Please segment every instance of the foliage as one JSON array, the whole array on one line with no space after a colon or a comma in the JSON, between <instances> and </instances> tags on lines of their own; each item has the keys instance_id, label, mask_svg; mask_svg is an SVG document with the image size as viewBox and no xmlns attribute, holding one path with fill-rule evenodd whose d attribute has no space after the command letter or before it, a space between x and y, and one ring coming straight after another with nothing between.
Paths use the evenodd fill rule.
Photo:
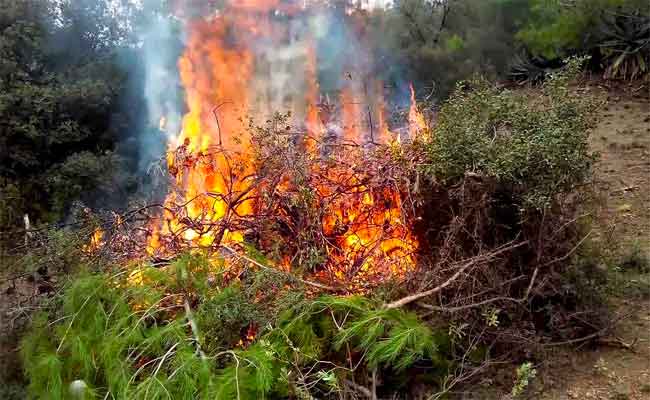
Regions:
<instances>
[{"instance_id":1,"label":"foliage","mask_svg":"<svg viewBox=\"0 0 650 400\"><path fill-rule=\"evenodd\" d=\"M537 372L536 370L530 362L525 362L518 367L516 371L516 376L517 378L511 393L513 397L521 396L530 383L531 380L536 376Z\"/></svg>"},{"instance_id":2,"label":"foliage","mask_svg":"<svg viewBox=\"0 0 650 400\"><path fill-rule=\"evenodd\" d=\"M534 0L532 4L531 11L527 24L517 33L517 37L529 50L534 55L549 59L563 58L573 54L589 54L602 61L604 65L606 78L616 78L635 79L648 73L648 55L649 51L648 30L650 16L646 2L637 0L579 0L568 2L558 1Z\"/></svg>"},{"instance_id":3,"label":"foliage","mask_svg":"<svg viewBox=\"0 0 650 400\"><path fill-rule=\"evenodd\" d=\"M283 311L273 313L269 301L257 302L251 297L256 274L224 286L227 273L214 268L214 262L199 255L184 255L163 270L140 265L128 273L84 274L73 281L49 312L34 319L31 333L23 342L24 366L30 381L29 391L32 396L59 399L70 398L70 385L87 386L86 393L93 396L119 398L191 398L247 399L283 397L291 393L319 393L325 396L338 390L338 380L362 372L349 369L346 361L352 349L364 368L394 368L401 371L427 359L446 373L443 349L445 335L437 335L414 314L398 310L385 310L367 298L327 296L288 302L284 292L273 299L282 303ZM185 308L191 301L198 309L195 319ZM188 328L188 321L194 320L198 330ZM256 326L254 334L241 328Z\"/></svg>"},{"instance_id":4,"label":"foliage","mask_svg":"<svg viewBox=\"0 0 650 400\"><path fill-rule=\"evenodd\" d=\"M129 139L126 133L135 134L143 99L134 95L129 86L131 82L123 61L127 57L132 20L133 8L130 2L122 2L119 16L107 1L76 1L46 2L30 0L0 0L1 45L0 82L0 112L3 116L0 131L0 203L4 206L0 217L0 230L14 229L22 224L22 214L29 214L33 224L59 221L67 212L73 201L82 200L90 205L105 206L121 202L135 189L134 167L129 153L120 148ZM121 108L124 102L130 102L130 108Z\"/></svg>"},{"instance_id":5,"label":"foliage","mask_svg":"<svg viewBox=\"0 0 650 400\"><path fill-rule=\"evenodd\" d=\"M560 0L547 1L543 0L533 0L531 10L531 17L526 27L517 34L518 39L525 43L532 53L550 59L566 57L571 50L581 48L586 40L584 33L597 17L597 9L602 8L604 4L609 3L611 0L597 0L598 6L590 6L586 3L595 3L591 1L570 2L566 7Z\"/></svg>"},{"instance_id":6,"label":"foliage","mask_svg":"<svg viewBox=\"0 0 650 400\"><path fill-rule=\"evenodd\" d=\"M634 241L630 246L629 250L624 254L620 263L620 268L624 270L640 272L641 273L650 273L650 257L645 253L640 241Z\"/></svg>"},{"instance_id":7,"label":"foliage","mask_svg":"<svg viewBox=\"0 0 650 400\"><path fill-rule=\"evenodd\" d=\"M387 75L386 80L399 86L406 79L413 80L421 92L433 93L437 99L444 99L452 91L457 81L467 79L476 73L492 77L503 77L507 75L510 59L517 53L519 46L515 38L516 32L523 28L528 12L528 2L516 0L458 0L440 1L407 0L396 2L393 8L386 10L375 10L368 24L374 31L373 49L378 55L377 59L384 60L378 72Z\"/></svg>"},{"instance_id":8,"label":"foliage","mask_svg":"<svg viewBox=\"0 0 650 400\"><path fill-rule=\"evenodd\" d=\"M582 249L590 232L574 221L582 221L579 210L590 196L588 185L595 156L589 151L588 140L591 114L597 105L593 97L570 88L583 60L571 59L563 69L547 76L539 89L514 91L492 85L479 78L459 84L457 90L438 110L435 124L425 136L411 145L425 151L419 170L424 174L411 179L420 196L418 233L422 252L421 265L414 285L429 299L418 305L444 314L451 327L450 333L461 342L457 346L478 359L481 353L462 339L469 337L482 337L476 342L499 348L526 348L541 335L560 341L582 337L605 327L610 316L604 296L606 284L596 281L597 276L571 262L571 256ZM587 324L575 318L576 313L589 316Z\"/></svg>"},{"instance_id":9,"label":"foliage","mask_svg":"<svg viewBox=\"0 0 650 400\"><path fill-rule=\"evenodd\" d=\"M644 248L640 241L634 241L631 243L627 244L614 256L610 256L607 262L609 275L606 288L608 293L615 296L622 296L645 299L650 297L650 258L647 253L647 248Z\"/></svg>"},{"instance_id":10,"label":"foliage","mask_svg":"<svg viewBox=\"0 0 650 400\"><path fill-rule=\"evenodd\" d=\"M533 56L528 53L528 51L524 51L520 54L516 54L510 61L509 70L509 77L514 80L520 83L526 83L539 84L550 74L562 66L562 61L547 60L539 56Z\"/></svg>"},{"instance_id":11,"label":"foliage","mask_svg":"<svg viewBox=\"0 0 650 400\"><path fill-rule=\"evenodd\" d=\"M432 139L428 146L430 161L426 170L433 178L452 183L470 173L495 179L498 183L507 187L530 205L541 208L545 207L555 195L568 192L583 184L589 176L594 157L589 151L587 140L590 123L589 111L593 109L593 102L587 97L571 93L568 87L569 80L576 75L582 60L570 60L563 72L551 75L542 87L542 95L532 100L524 93L497 88L481 79L459 84L455 93L440 109L437 124L431 132Z\"/></svg>"},{"instance_id":12,"label":"foliage","mask_svg":"<svg viewBox=\"0 0 650 400\"><path fill-rule=\"evenodd\" d=\"M647 35L649 13L646 2L642 0L449 0L438 1L404 0L395 3L393 8L375 10L368 16L366 24L371 28L372 48L382 62L377 70L386 80L399 86L407 79L415 82L419 93L433 93L438 100L446 98L454 89L456 82L469 79L474 73L494 78L520 77L523 72L530 81L536 82L557 65L558 61L573 55L592 56L592 68L605 71L605 78L618 78L633 79L647 76L649 56Z\"/></svg>"},{"instance_id":13,"label":"foliage","mask_svg":"<svg viewBox=\"0 0 650 400\"><path fill-rule=\"evenodd\" d=\"M606 64L605 78L613 78L634 79L643 77L650 78L650 12L641 13L638 9L635 13L606 15L602 18L599 45L605 66Z\"/></svg>"}]
</instances>

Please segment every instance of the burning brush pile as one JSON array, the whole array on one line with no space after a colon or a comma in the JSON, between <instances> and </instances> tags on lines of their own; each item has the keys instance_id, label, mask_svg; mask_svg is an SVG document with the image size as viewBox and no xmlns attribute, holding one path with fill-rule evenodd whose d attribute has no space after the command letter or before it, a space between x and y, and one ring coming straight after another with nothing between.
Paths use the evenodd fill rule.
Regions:
<instances>
[{"instance_id":1,"label":"burning brush pile","mask_svg":"<svg viewBox=\"0 0 650 400\"><path fill-rule=\"evenodd\" d=\"M171 183L164 202L114 216L95 231L82 252L104 268L101 273L82 276L65 292L63 303L48 316L58 328L52 337L47 317L36 321L23 347L33 393L62 399L69 395L121 399L387 398L401 392L407 398L444 393L493 366L495 361L519 358L544 341L578 339L599 324L594 317L587 326L573 317L604 314L581 304L586 289L566 274L586 237L576 225L577 187L587 179L592 159L586 146L590 100L571 95L566 84L580 63L572 61L565 72L548 78L537 98L505 91L480 81L467 83L438 110L435 125L418 110L412 86L394 103L384 84L374 78L363 44L363 29L354 25L354 12L338 14L326 7L303 7L287 2L229 2L211 17L186 20L187 44L178 66L187 101L182 119L166 114L159 124L170 140L166 163ZM342 58L328 53L326 45L344 20L348 52ZM345 62L332 84L329 57Z\"/></svg>"},{"instance_id":2,"label":"burning brush pile","mask_svg":"<svg viewBox=\"0 0 650 400\"><path fill-rule=\"evenodd\" d=\"M246 242L274 260L275 266L286 271L310 265L304 273L320 282L352 292L363 291L389 279L402 280L415 268L418 243L412 232L413 206L404 190L404 173L392 154L401 152L400 141L421 139L427 131L424 117L417 107L411 85L407 104L393 132L388 123L383 82L363 74L370 68L356 60L349 61L338 80L334 93L322 95L318 80L319 44L310 28L299 23L332 23L316 19L316 10L289 7L283 4L233 2L216 17L190 23L186 50L178 63L186 97L186 113L178 124L170 124L165 116L160 125L170 136L167 168L172 179L171 189L162 207L162 215L148 224L147 255L157 261L171 259L185 251L200 250L215 254L240 252ZM288 114L272 114L275 109L290 109ZM300 26L288 26L286 17Z\"/></svg>"}]
</instances>

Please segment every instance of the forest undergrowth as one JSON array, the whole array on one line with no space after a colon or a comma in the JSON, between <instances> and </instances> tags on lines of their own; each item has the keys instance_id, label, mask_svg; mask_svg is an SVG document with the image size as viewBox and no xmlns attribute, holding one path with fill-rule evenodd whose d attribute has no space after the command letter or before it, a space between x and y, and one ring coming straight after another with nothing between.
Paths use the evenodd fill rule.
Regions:
<instances>
[{"instance_id":1,"label":"forest undergrowth","mask_svg":"<svg viewBox=\"0 0 650 400\"><path fill-rule=\"evenodd\" d=\"M585 273L584 256L593 229L580 206L592 198L589 185L595 155L590 152L587 141L598 99L568 89L579 76L581 60L571 59L563 71L549 75L535 96L494 86L480 78L459 84L454 95L436 111L436 122L425 135L411 143L380 145L367 157L383 162L403 198L403 211L418 240L417 267L403 275L370 282L360 290L357 273L348 282L317 279L326 263L321 255L327 249L316 233L293 238L282 231L314 209L309 191L283 192L267 202L286 211L279 221L264 209L249 226L245 245L215 245L207 249L186 248L165 259L129 258L130 248L117 240L127 227L142 226L140 212L97 219L86 226L103 228L102 246L77 245L67 249L65 268L75 275L43 305L23 342L22 353L31 395L37 398L166 398L177 399L212 398L235 399L272 398L445 398L461 386L473 383L493 367L514 362L521 365L513 379L513 396L522 394L535 373L530 362L548 346L586 342L606 334L615 323L602 290L602 282ZM275 164L258 168L257 184L305 179L299 168L305 165L295 142L281 139L282 123L260 128L267 140L257 142L258 159ZM376 190L385 186L380 172L364 170L366 186ZM291 268L277 268L284 254L277 249L294 251ZM304 229L314 233L324 229L316 224Z\"/></svg>"}]
</instances>

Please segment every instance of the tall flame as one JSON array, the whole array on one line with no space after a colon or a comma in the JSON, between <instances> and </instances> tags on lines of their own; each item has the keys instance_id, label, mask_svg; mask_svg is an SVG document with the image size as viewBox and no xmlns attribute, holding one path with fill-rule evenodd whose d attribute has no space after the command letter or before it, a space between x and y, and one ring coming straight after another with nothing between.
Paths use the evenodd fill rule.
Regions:
<instances>
[{"instance_id":1,"label":"tall flame","mask_svg":"<svg viewBox=\"0 0 650 400\"><path fill-rule=\"evenodd\" d=\"M307 48L306 68L307 89L305 99L307 106L307 114L305 119L306 125L307 135L305 139L305 147L307 152L313 156L317 156L318 143L322 138L324 131L324 127L321 120L318 105L319 91L319 87L317 79L317 64L316 51L312 45Z\"/></svg>"},{"instance_id":2,"label":"tall flame","mask_svg":"<svg viewBox=\"0 0 650 400\"><path fill-rule=\"evenodd\" d=\"M303 145L310 157L316 160L320 159L319 144L326 134L328 123L339 121L342 135L337 139L346 143L367 144L371 135L374 143L387 143L392 136L384 119L383 86L377 79L371 85L373 93L367 93L360 83L346 78L339 95L340 116L333 115L320 103L317 45L311 34L296 39L276 12L292 15L308 11L276 0L231 0L224 9L210 19L193 20L188 23L188 38L185 50L178 63L182 83L185 89L187 111L182 121L182 129L169 144L168 168L175 181L174 189L167 196L161 223L153 226L146 250L153 256L171 256L178 241L196 247L243 242L246 234L237 227L236 221L247 216L255 217L257 189L250 178L255 175L254 157L246 121L249 116L271 112L278 106L293 109L294 122L305 127ZM313 168L311 180L319 196L330 198L342 185L351 189L345 193L338 193L324 211L321 223L324 236L329 238L328 259L318 275L322 280L343 282L362 289L369 280L403 276L415 263L413 257L417 244L402 214L401 195L397 189L385 188L375 191L362 182L355 171L355 155L351 152L340 165ZM422 130L424 120L415 107L412 87L412 105L408 125L416 124ZM283 269L290 270L289 258L285 255L281 263ZM221 230L210 229L216 225L222 226Z\"/></svg>"},{"instance_id":3,"label":"tall flame","mask_svg":"<svg viewBox=\"0 0 650 400\"><path fill-rule=\"evenodd\" d=\"M426 122L423 114L418 110L417 103L415 97L415 92L412 83L409 85L410 93L410 105L408 117L409 125L409 133L411 138L414 138L426 130Z\"/></svg>"}]
</instances>

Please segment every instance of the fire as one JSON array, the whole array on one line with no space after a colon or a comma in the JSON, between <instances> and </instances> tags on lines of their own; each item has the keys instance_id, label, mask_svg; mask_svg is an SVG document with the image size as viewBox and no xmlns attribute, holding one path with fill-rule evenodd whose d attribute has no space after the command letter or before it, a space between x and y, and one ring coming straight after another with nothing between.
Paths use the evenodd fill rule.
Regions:
<instances>
[{"instance_id":1,"label":"fire","mask_svg":"<svg viewBox=\"0 0 650 400\"><path fill-rule=\"evenodd\" d=\"M87 253L93 253L103 246L104 242L104 231L100 228L96 228L90 238L89 243L83 246L83 251Z\"/></svg>"},{"instance_id":2,"label":"fire","mask_svg":"<svg viewBox=\"0 0 650 400\"><path fill-rule=\"evenodd\" d=\"M363 143L358 140L362 137L360 122L361 122L360 116L361 112L358 100L355 99L351 88L346 87L341 91L340 102L342 106L343 136L345 142L350 143Z\"/></svg>"},{"instance_id":3,"label":"fire","mask_svg":"<svg viewBox=\"0 0 650 400\"><path fill-rule=\"evenodd\" d=\"M373 134L373 140L380 143L389 143L393 141L393 137L397 138L390 130L387 123L385 116L385 109L383 91L383 85L379 80L376 84L376 105L378 121L378 130L377 135Z\"/></svg>"},{"instance_id":4,"label":"fire","mask_svg":"<svg viewBox=\"0 0 650 400\"><path fill-rule=\"evenodd\" d=\"M398 191L388 189L375 193L363 185L358 185L347 196L341 197L323 219L323 231L325 235L334 237L336 245L328 249L329 262L327 268L320 273L324 280L348 282L349 286L362 291L366 286L388 277L404 276L414 265L414 254L417 249L417 242L402 219L401 210L401 200Z\"/></svg>"},{"instance_id":5,"label":"fire","mask_svg":"<svg viewBox=\"0 0 650 400\"><path fill-rule=\"evenodd\" d=\"M415 96L415 92L412 84L409 85L410 91L410 105L408 117L409 125L409 134L413 139L426 130L427 127L425 119L422 113L418 110L416 101Z\"/></svg>"},{"instance_id":6,"label":"fire","mask_svg":"<svg viewBox=\"0 0 650 400\"><path fill-rule=\"evenodd\" d=\"M248 182L240 177L253 172L245 157L236 157L239 161L236 172L225 155L210 151L215 148L226 148L233 151L245 150L250 141L244 121L250 101L246 89L252 75L253 53L244 46L232 46L228 41L228 31L240 25L253 26L250 20L236 18L241 12L237 9L250 7L245 2L233 8L232 13L209 21L202 20L194 22L186 49L178 64L181 80L185 88L188 112L183 118L181 131L176 140L172 141L168 158L168 167L179 190L170 193L165 203L164 222L161 228L154 228L147 249L151 255L161 255L160 250L168 250L161 243L161 237L179 237L197 247L208 247L215 242L241 242L243 238L241 233L223 226L216 235L213 230L206 232L204 228L220 222L227 222L234 215L251 215L252 203L246 197L250 189ZM240 198L234 205L231 200L222 196L227 193ZM176 204L186 203L187 207L175 212Z\"/></svg>"},{"instance_id":7,"label":"fire","mask_svg":"<svg viewBox=\"0 0 650 400\"><path fill-rule=\"evenodd\" d=\"M186 48L178 63L182 83L185 89L187 111L182 121L182 129L169 144L168 166L174 185L167 197L161 220L152 226L146 251L153 257L169 257L181 248L209 248L244 243L249 233L241 222L260 218L258 199L266 194L267 188L255 184L258 172L252 140L246 118L288 108L292 110L292 125L304 127L299 143L312 161L306 184L315 189L317 196L313 206L322 210L322 235L327 238L327 261L315 275L319 279L360 290L386 278L401 278L415 266L414 254L418 245L402 212L402 198L398 189L388 185L373 187L366 182L373 171L360 172L355 163L363 157L367 144L387 144L393 136L384 117L383 85L373 77L370 85L364 85L349 73L341 81L337 107L323 104L318 79L318 47L313 36L308 34L295 39L278 16L308 14L307 9L271 0L232 1L212 18L189 21ZM337 142L356 148L349 151L319 150L320 142L335 132ZM423 116L417 110L411 86L412 101L409 124L417 133L425 127ZM291 271L291 256L284 254L278 266L285 271ZM283 180L274 190L287 191L296 189Z\"/></svg>"},{"instance_id":8,"label":"fire","mask_svg":"<svg viewBox=\"0 0 650 400\"><path fill-rule=\"evenodd\" d=\"M318 157L318 143L322 138L324 131L324 127L320 118L318 106L319 88L317 80L317 62L315 49L310 45L307 50L306 65L307 90L305 98L307 106L307 114L305 119L307 134L305 138L305 148L308 153L314 157Z\"/></svg>"}]
</instances>

